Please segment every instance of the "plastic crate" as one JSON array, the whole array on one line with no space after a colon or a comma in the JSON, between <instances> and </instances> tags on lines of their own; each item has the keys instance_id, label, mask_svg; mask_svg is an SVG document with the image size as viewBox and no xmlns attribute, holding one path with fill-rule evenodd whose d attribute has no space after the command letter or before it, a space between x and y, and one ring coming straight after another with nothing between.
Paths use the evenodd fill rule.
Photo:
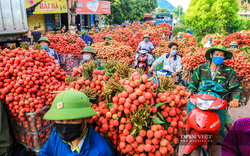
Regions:
<instances>
[{"instance_id":1,"label":"plastic crate","mask_svg":"<svg viewBox=\"0 0 250 156\"><path fill-rule=\"evenodd\" d=\"M163 69L163 61L161 64L156 66L155 69L156 70ZM155 55L155 60L156 60L162 56L160 55Z\"/></svg>"},{"instance_id":2,"label":"plastic crate","mask_svg":"<svg viewBox=\"0 0 250 156\"><path fill-rule=\"evenodd\" d=\"M46 113L49 110L50 106L45 106L41 109L41 113L26 113L26 117L27 119L26 121L22 121L18 118L11 115L10 110L8 114L11 120L10 119L10 124L15 137L18 141L20 143L29 149L33 151L38 153L42 148L48 139L53 129L53 124L55 123L49 120L44 120L43 117Z\"/></svg>"}]
</instances>

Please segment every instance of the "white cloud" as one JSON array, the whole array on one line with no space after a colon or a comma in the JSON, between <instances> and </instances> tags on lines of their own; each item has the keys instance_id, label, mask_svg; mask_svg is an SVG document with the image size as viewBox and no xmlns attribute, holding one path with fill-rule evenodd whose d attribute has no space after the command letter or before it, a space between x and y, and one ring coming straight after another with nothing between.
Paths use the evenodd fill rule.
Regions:
<instances>
[{"instance_id":1,"label":"white cloud","mask_svg":"<svg viewBox=\"0 0 250 156\"><path fill-rule=\"evenodd\" d=\"M177 5L182 5L182 6L184 9L184 11L188 9L188 6L191 0L168 0L169 4L170 3L175 7L179 6Z\"/></svg>"}]
</instances>

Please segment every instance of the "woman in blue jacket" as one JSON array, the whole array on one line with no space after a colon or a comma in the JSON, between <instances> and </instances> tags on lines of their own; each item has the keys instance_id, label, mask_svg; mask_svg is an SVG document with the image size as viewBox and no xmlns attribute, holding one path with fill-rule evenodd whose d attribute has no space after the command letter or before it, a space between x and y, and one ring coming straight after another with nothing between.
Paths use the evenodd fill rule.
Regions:
<instances>
[{"instance_id":1,"label":"woman in blue jacket","mask_svg":"<svg viewBox=\"0 0 250 156\"><path fill-rule=\"evenodd\" d=\"M82 30L81 35L83 35L79 37L85 42L86 46L90 46L91 44L91 40L89 36L87 35L87 31L86 30Z\"/></svg>"}]
</instances>

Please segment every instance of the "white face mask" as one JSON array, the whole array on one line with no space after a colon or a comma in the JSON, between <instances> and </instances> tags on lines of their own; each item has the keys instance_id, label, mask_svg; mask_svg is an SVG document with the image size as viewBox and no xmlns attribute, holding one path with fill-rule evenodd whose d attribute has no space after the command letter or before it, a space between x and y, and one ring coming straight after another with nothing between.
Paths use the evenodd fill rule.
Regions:
<instances>
[{"instance_id":1,"label":"white face mask","mask_svg":"<svg viewBox=\"0 0 250 156\"><path fill-rule=\"evenodd\" d=\"M87 61L91 59L91 56L89 55L84 54L83 56L84 60L88 60Z\"/></svg>"}]
</instances>

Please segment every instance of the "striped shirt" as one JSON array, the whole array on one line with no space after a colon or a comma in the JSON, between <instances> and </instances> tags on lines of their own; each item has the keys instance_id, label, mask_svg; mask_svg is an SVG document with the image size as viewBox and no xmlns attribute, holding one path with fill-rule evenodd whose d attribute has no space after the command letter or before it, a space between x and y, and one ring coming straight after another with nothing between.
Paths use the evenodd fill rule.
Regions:
<instances>
[{"instance_id":1,"label":"striped shirt","mask_svg":"<svg viewBox=\"0 0 250 156\"><path fill-rule=\"evenodd\" d=\"M250 118L241 118L235 122L233 126L228 133L225 138L221 145L222 156L239 156L240 154L241 152L241 156L249 156L250 154ZM240 153L239 152L240 150Z\"/></svg>"}]
</instances>

